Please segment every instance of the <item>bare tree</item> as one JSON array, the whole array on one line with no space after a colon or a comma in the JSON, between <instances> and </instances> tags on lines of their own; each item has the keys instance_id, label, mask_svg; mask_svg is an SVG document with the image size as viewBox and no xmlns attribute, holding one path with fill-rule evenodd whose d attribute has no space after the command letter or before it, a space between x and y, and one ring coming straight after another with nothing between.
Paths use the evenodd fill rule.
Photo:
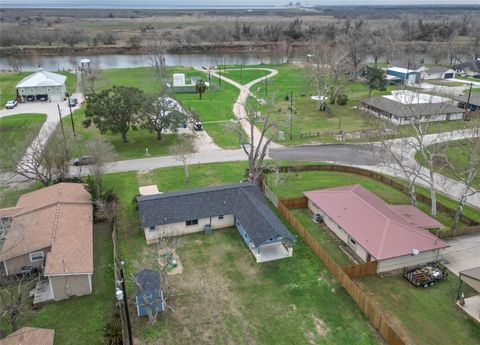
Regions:
<instances>
[{"instance_id":1,"label":"bare tree","mask_svg":"<svg viewBox=\"0 0 480 345\"><path fill-rule=\"evenodd\" d=\"M19 56L16 56L12 55L7 58L8 65L12 67L13 72L22 72L22 63Z\"/></svg>"},{"instance_id":2,"label":"bare tree","mask_svg":"<svg viewBox=\"0 0 480 345\"><path fill-rule=\"evenodd\" d=\"M166 45L163 39L159 34L153 33L149 38L149 43L146 47L147 52L146 57L147 62L154 70L161 79L164 79L166 76L166 60L165 55L167 51Z\"/></svg>"},{"instance_id":3,"label":"bare tree","mask_svg":"<svg viewBox=\"0 0 480 345\"><path fill-rule=\"evenodd\" d=\"M11 284L7 287L0 290L0 315L2 319L7 318L9 319L10 325L12 332L15 332L18 328L18 319L23 312L26 307L30 303L29 292L35 280L26 281L23 277L16 282Z\"/></svg>"},{"instance_id":4,"label":"bare tree","mask_svg":"<svg viewBox=\"0 0 480 345\"><path fill-rule=\"evenodd\" d=\"M181 162L183 167L184 175L184 180L187 184L190 180L189 167L189 161L192 157L195 151L194 144L194 135L186 135L181 138L177 144L170 147L170 153L175 156L175 158Z\"/></svg>"},{"instance_id":5,"label":"bare tree","mask_svg":"<svg viewBox=\"0 0 480 345\"><path fill-rule=\"evenodd\" d=\"M480 192L480 190L474 187L475 183L479 181L480 173L480 122L478 122L476 127L471 130L461 141L465 150L466 165L455 164L454 162L448 161L448 167L454 174L455 178L462 183L463 187L452 225L451 228L456 230L461 215L462 215L465 204L468 198Z\"/></svg>"}]
</instances>

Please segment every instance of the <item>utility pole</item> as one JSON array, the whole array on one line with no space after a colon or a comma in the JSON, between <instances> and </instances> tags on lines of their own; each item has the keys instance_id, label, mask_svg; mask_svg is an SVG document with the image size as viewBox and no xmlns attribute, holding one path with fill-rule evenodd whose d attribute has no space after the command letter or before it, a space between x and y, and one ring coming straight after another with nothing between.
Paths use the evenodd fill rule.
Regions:
<instances>
[{"instance_id":1,"label":"utility pole","mask_svg":"<svg viewBox=\"0 0 480 345\"><path fill-rule=\"evenodd\" d=\"M290 96L290 140L294 139L293 138L292 127L293 129L293 91L291 91Z\"/></svg>"},{"instance_id":2,"label":"utility pole","mask_svg":"<svg viewBox=\"0 0 480 345\"><path fill-rule=\"evenodd\" d=\"M124 276L123 266L123 262L122 260L120 267L120 271L121 285L123 293L123 301L126 317L127 326L129 341L129 345L133 345L133 338L132 334L131 325L128 307L128 301Z\"/></svg>"},{"instance_id":3,"label":"utility pole","mask_svg":"<svg viewBox=\"0 0 480 345\"><path fill-rule=\"evenodd\" d=\"M468 112L471 108L470 102L472 90L473 83L471 82L470 86L469 91L467 102L467 110Z\"/></svg>"},{"instance_id":4,"label":"utility pole","mask_svg":"<svg viewBox=\"0 0 480 345\"><path fill-rule=\"evenodd\" d=\"M61 113L60 107L59 104L57 104L58 112L60 123L62 133L64 141L65 148L65 152L68 158L68 152L66 138L64 130L64 128Z\"/></svg>"},{"instance_id":5,"label":"utility pole","mask_svg":"<svg viewBox=\"0 0 480 345\"><path fill-rule=\"evenodd\" d=\"M67 92L67 96L69 109L70 113L71 123L74 137L76 137L75 129L74 124L73 116L71 107L70 98L70 94L71 93Z\"/></svg>"}]
</instances>

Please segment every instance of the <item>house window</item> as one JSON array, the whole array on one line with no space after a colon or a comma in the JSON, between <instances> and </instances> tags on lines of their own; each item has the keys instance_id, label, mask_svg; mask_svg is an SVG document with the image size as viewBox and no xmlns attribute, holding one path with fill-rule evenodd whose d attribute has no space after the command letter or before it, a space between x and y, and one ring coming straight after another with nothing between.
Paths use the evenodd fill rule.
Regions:
<instances>
[{"instance_id":1,"label":"house window","mask_svg":"<svg viewBox=\"0 0 480 345\"><path fill-rule=\"evenodd\" d=\"M50 92L50 88L47 88L47 91ZM57 89L58 89L58 88L57 87Z\"/></svg>"},{"instance_id":2,"label":"house window","mask_svg":"<svg viewBox=\"0 0 480 345\"><path fill-rule=\"evenodd\" d=\"M189 226L198 225L198 219L193 219L195 220L187 220L186 222L186 226Z\"/></svg>"},{"instance_id":3,"label":"house window","mask_svg":"<svg viewBox=\"0 0 480 345\"><path fill-rule=\"evenodd\" d=\"M150 226L149 228L150 230L154 230L155 228L155 226Z\"/></svg>"},{"instance_id":4,"label":"house window","mask_svg":"<svg viewBox=\"0 0 480 345\"><path fill-rule=\"evenodd\" d=\"M350 244L354 245L355 246L356 245L356 241L352 238L348 239L350 240Z\"/></svg>"},{"instance_id":5,"label":"house window","mask_svg":"<svg viewBox=\"0 0 480 345\"><path fill-rule=\"evenodd\" d=\"M30 261L33 262L38 261L42 261L44 259L44 255L43 251L38 251L40 252L36 252L30 253Z\"/></svg>"},{"instance_id":6,"label":"house window","mask_svg":"<svg viewBox=\"0 0 480 345\"><path fill-rule=\"evenodd\" d=\"M224 219L224 215L218 215L218 219L220 220Z\"/></svg>"}]
</instances>

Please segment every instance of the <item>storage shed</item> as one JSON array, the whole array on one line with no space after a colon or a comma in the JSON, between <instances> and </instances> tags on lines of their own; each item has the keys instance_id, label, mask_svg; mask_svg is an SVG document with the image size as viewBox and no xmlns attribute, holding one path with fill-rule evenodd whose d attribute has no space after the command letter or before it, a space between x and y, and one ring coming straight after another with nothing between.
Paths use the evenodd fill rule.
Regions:
<instances>
[{"instance_id":1,"label":"storage shed","mask_svg":"<svg viewBox=\"0 0 480 345\"><path fill-rule=\"evenodd\" d=\"M401 82L405 84L411 85L416 84L420 81L421 77L421 72L414 70L398 67L388 67L386 73L388 78L388 76L390 76L400 78Z\"/></svg>"},{"instance_id":2,"label":"storage shed","mask_svg":"<svg viewBox=\"0 0 480 345\"><path fill-rule=\"evenodd\" d=\"M135 289L136 303L137 315L140 317L148 315L147 309L150 308L153 313L158 312L163 312L165 309L165 302L162 289L160 273L149 269L145 269L135 274Z\"/></svg>"},{"instance_id":3,"label":"storage shed","mask_svg":"<svg viewBox=\"0 0 480 345\"><path fill-rule=\"evenodd\" d=\"M65 83L67 78L66 76L46 71L39 67L38 71L28 76L19 82L16 87L17 91L17 99L22 102L31 101L51 101L58 102L65 99L66 87Z\"/></svg>"}]
</instances>

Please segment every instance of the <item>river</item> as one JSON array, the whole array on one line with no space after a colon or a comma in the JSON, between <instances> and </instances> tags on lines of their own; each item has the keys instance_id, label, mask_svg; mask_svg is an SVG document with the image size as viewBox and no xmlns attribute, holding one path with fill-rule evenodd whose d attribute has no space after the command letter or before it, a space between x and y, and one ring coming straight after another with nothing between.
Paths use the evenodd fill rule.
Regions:
<instances>
[{"instance_id":1,"label":"river","mask_svg":"<svg viewBox=\"0 0 480 345\"><path fill-rule=\"evenodd\" d=\"M22 71L36 71L39 67L50 71L67 70L80 65L80 59L86 58L90 59L92 64L99 69L122 68L128 68L149 66L146 56L141 54L110 54L112 55L78 56L23 56L16 58L21 64ZM234 64L253 65L259 64L260 62L257 56L251 53L202 53L200 54L165 54L166 64L170 66L200 67L205 66L212 66L224 63L230 65ZM282 63L286 61L286 57L272 56L261 59L265 63ZM7 57L0 57L0 70L7 70L11 69L10 65Z\"/></svg>"}]
</instances>

